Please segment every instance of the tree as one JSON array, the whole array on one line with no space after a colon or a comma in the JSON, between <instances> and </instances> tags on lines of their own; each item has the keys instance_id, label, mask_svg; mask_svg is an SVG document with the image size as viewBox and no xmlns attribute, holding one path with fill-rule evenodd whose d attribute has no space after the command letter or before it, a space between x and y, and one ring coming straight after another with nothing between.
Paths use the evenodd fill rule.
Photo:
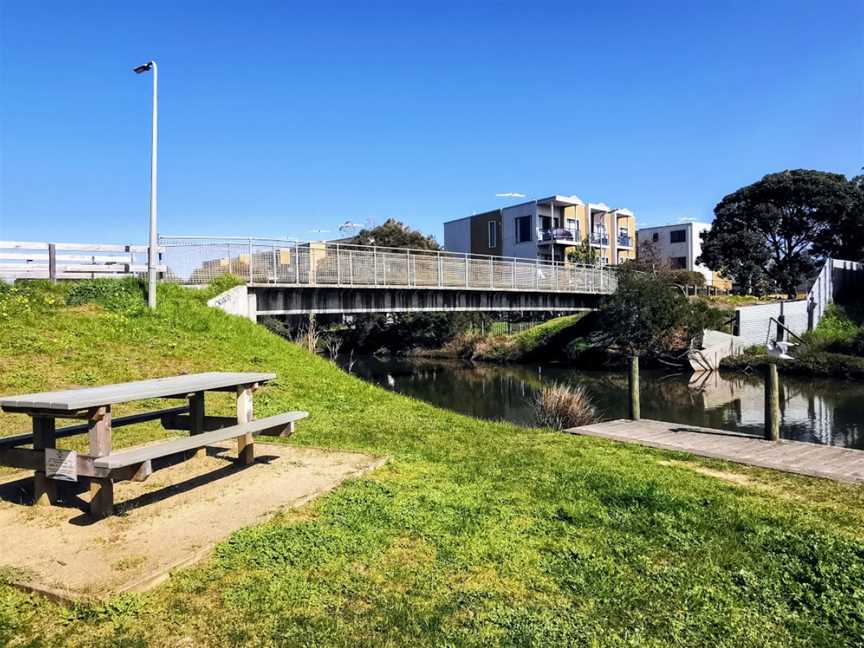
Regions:
<instances>
[{"instance_id":1,"label":"tree","mask_svg":"<svg viewBox=\"0 0 864 648\"><path fill-rule=\"evenodd\" d=\"M669 264L663 258L657 245L652 241L645 240L638 244L635 264L640 270L651 271L658 270L666 267Z\"/></svg>"},{"instance_id":2,"label":"tree","mask_svg":"<svg viewBox=\"0 0 864 648\"><path fill-rule=\"evenodd\" d=\"M840 224L836 231L837 237L824 246L827 253L841 259L857 261L864 261L864 175L859 175L852 178L850 182L855 192L856 198L855 206L848 215Z\"/></svg>"},{"instance_id":3,"label":"tree","mask_svg":"<svg viewBox=\"0 0 864 648\"><path fill-rule=\"evenodd\" d=\"M761 180L724 197L714 209L715 217L712 229L703 233L702 253L697 262L734 279L739 286L752 292L778 287L792 297L796 296L798 284L813 274L819 257L836 254L855 244L844 232L856 230L852 224L861 217L855 213L861 203L861 192L844 175L811 170L789 170L767 175Z\"/></svg>"},{"instance_id":4,"label":"tree","mask_svg":"<svg viewBox=\"0 0 864 648\"><path fill-rule=\"evenodd\" d=\"M400 221L390 218L383 224L370 229L362 229L350 242L359 245L434 250L442 249L433 236L428 236L417 230L412 229Z\"/></svg>"},{"instance_id":5,"label":"tree","mask_svg":"<svg viewBox=\"0 0 864 648\"><path fill-rule=\"evenodd\" d=\"M700 334L707 321L707 314L703 309L691 303L680 289L649 274L626 269L622 269L618 277L618 290L604 301L600 311L602 327L609 343L621 349L631 356L659 356L686 348L694 338Z\"/></svg>"},{"instance_id":6,"label":"tree","mask_svg":"<svg viewBox=\"0 0 864 648\"><path fill-rule=\"evenodd\" d=\"M351 332L346 336L349 346L366 351L373 351L384 347L394 352L417 347L439 347L469 327L471 316L463 313L395 313L390 315L382 314L356 315ZM434 238L391 218L375 228L361 230L350 242L359 245L430 250L441 250L440 246Z\"/></svg>"},{"instance_id":7,"label":"tree","mask_svg":"<svg viewBox=\"0 0 864 648\"><path fill-rule=\"evenodd\" d=\"M599 260L599 256L596 248L590 244L586 237L578 246L574 247L567 252L567 260L573 263L592 265L596 264Z\"/></svg>"}]
</instances>

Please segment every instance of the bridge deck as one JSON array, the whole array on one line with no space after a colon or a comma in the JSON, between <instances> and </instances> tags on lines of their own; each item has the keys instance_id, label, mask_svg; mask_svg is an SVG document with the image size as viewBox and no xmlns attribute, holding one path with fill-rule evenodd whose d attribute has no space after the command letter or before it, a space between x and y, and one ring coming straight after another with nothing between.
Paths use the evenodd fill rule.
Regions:
<instances>
[{"instance_id":1,"label":"bridge deck","mask_svg":"<svg viewBox=\"0 0 864 648\"><path fill-rule=\"evenodd\" d=\"M864 483L864 451L792 441L773 442L732 432L645 419L637 421L621 419L602 423L569 429L570 433L644 445L652 447L686 452L700 456L845 482Z\"/></svg>"}]
</instances>

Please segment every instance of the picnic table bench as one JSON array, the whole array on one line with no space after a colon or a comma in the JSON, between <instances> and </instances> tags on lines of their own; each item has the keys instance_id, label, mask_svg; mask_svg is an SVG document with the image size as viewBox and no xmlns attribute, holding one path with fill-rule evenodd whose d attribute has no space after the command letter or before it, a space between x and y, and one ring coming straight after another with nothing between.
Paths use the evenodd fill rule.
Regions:
<instances>
[{"instance_id":1,"label":"picnic table bench","mask_svg":"<svg viewBox=\"0 0 864 648\"><path fill-rule=\"evenodd\" d=\"M261 385L276 378L273 373L248 373L210 372L86 388L1 397L0 406L4 411L28 414L32 420L32 432L0 438L0 465L34 470L34 504L56 503L58 481L90 480L90 516L101 518L113 513L113 485L117 480L145 480L154 470L154 460L194 451L204 454L208 445L237 438L238 462L247 466L254 461L254 434L289 436L293 431L295 422L308 416L307 412L293 411L257 420L253 418L252 394ZM116 452L112 448L112 429L158 419L166 430L187 430L191 435ZM162 398L187 400L186 405L112 418L112 406L122 403ZM236 417L210 416L205 413L205 394L209 391L227 391L236 393ZM82 454L56 450L57 439L84 433L89 435L89 454ZM56 427L56 419L84 419L86 423L60 428Z\"/></svg>"}]
</instances>

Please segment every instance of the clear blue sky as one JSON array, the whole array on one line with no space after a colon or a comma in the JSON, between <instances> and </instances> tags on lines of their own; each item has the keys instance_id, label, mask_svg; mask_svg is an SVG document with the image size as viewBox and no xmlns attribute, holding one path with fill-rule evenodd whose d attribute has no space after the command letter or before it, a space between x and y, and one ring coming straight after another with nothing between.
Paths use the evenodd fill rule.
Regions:
<instances>
[{"instance_id":1,"label":"clear blue sky","mask_svg":"<svg viewBox=\"0 0 864 648\"><path fill-rule=\"evenodd\" d=\"M443 221L508 203L494 194L517 191L535 197L561 192L634 210L641 225L658 224L684 218L708 219L721 196L770 172L791 168L814 168L854 175L864 163L864 2L693 2L431 3L189 2L3 2L0 6L0 155L0 239L145 242L148 215L150 76L135 76L130 68L153 57L160 65L160 234L183 234L333 237L339 222L395 217L441 238Z\"/></svg>"}]
</instances>

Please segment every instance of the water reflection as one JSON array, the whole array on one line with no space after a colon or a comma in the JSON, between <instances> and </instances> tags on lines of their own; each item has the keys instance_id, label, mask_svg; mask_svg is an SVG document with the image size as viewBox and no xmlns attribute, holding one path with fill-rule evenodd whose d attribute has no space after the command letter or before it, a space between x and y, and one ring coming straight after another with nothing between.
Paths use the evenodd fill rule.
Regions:
<instances>
[{"instance_id":1,"label":"water reflection","mask_svg":"<svg viewBox=\"0 0 864 648\"><path fill-rule=\"evenodd\" d=\"M578 371L561 367L532 365L504 366L424 359L358 358L353 368L355 374L396 391L475 417L510 421L523 425L533 424L530 397L545 382L562 382L585 386L605 419L623 418L627 411L627 378L624 372ZM665 375L661 372L642 371L641 407L643 416L677 423L727 429L758 436L763 434L764 397L762 380L757 376L708 374L703 376ZM809 380L781 375L782 438L864 449L864 385L831 379Z\"/></svg>"}]
</instances>

